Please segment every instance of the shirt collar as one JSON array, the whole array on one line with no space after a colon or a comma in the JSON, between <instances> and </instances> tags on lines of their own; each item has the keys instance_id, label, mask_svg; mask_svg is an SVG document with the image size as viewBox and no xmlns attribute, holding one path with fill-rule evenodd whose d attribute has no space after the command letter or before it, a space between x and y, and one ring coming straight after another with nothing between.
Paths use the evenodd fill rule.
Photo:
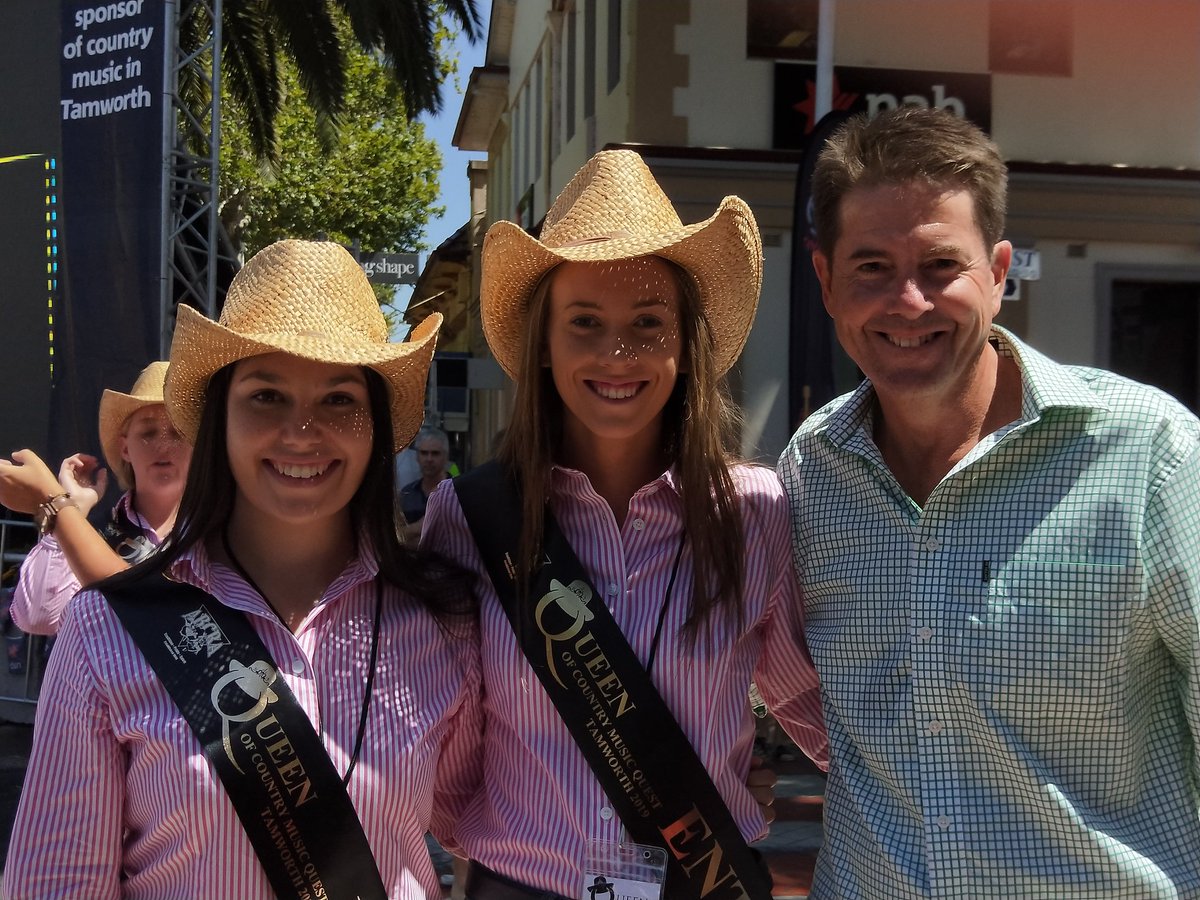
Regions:
<instances>
[{"instance_id":1,"label":"shirt collar","mask_svg":"<svg viewBox=\"0 0 1200 900\"><path fill-rule=\"evenodd\" d=\"M1012 357L1017 364L1022 376L1022 417L1028 421L1035 420L1051 408L1060 408L1108 411L1110 407L1093 393L1086 378L1082 377L1079 369L1057 363L1025 344L1005 329L992 325L992 332L1001 355Z\"/></svg>"},{"instance_id":2,"label":"shirt collar","mask_svg":"<svg viewBox=\"0 0 1200 900\"><path fill-rule=\"evenodd\" d=\"M133 491L126 491L118 500L114 508L114 516L121 517L142 531L142 533L152 538L157 542L157 534L147 521L136 509L133 504Z\"/></svg>"},{"instance_id":3,"label":"shirt collar","mask_svg":"<svg viewBox=\"0 0 1200 900\"><path fill-rule=\"evenodd\" d=\"M577 496L583 492L594 490L587 475L581 471L558 464L552 464L550 490L554 494ZM677 471L673 465L654 479L639 489L634 496L650 493L662 489L669 489L678 495L680 491Z\"/></svg>"},{"instance_id":4,"label":"shirt collar","mask_svg":"<svg viewBox=\"0 0 1200 900\"><path fill-rule=\"evenodd\" d=\"M1081 377L1079 370L1056 363L1024 343L1003 327L992 325L991 336L1000 354L1012 358L1017 364L1022 380L1022 421L1038 420L1048 409L1059 408L1094 410L1108 410L1108 406L1089 389L1087 380ZM813 415L819 419L812 426L817 433L822 433L834 445L845 446L858 435L872 435L876 409L876 396L870 380L865 380L843 400L835 401Z\"/></svg>"},{"instance_id":5,"label":"shirt collar","mask_svg":"<svg viewBox=\"0 0 1200 900\"><path fill-rule=\"evenodd\" d=\"M198 542L170 566L169 574L172 579L191 584L215 595L214 585L228 570L222 565L219 573L203 542ZM371 542L365 533L360 530L356 555L347 564L340 575L335 578L326 593L326 599L338 596L358 585L372 580L379 574L378 561Z\"/></svg>"}]
</instances>

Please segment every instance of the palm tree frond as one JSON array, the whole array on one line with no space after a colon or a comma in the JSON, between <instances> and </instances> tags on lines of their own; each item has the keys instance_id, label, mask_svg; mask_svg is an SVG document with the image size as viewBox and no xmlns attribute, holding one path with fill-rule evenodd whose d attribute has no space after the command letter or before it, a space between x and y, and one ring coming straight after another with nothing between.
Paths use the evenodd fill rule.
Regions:
<instances>
[{"instance_id":1,"label":"palm tree frond","mask_svg":"<svg viewBox=\"0 0 1200 900\"><path fill-rule=\"evenodd\" d=\"M303 88L315 113L336 127L343 105L346 64L336 24L327 0L265 0L264 6L276 30L277 39L295 63Z\"/></svg>"},{"instance_id":2,"label":"palm tree frond","mask_svg":"<svg viewBox=\"0 0 1200 900\"><path fill-rule=\"evenodd\" d=\"M222 75L245 118L252 148L257 156L273 165L278 163L278 149L275 120L282 93L282 77L277 64L275 39L261 5L253 3L231 4L226 5L223 21Z\"/></svg>"}]
</instances>

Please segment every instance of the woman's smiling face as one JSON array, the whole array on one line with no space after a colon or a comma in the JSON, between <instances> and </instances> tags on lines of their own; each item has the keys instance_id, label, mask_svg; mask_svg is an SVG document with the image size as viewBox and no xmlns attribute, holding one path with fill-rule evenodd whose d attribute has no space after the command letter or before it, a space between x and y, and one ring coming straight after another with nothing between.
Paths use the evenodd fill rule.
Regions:
<instances>
[{"instance_id":1,"label":"woman's smiling face","mask_svg":"<svg viewBox=\"0 0 1200 900\"><path fill-rule=\"evenodd\" d=\"M227 404L227 444L230 466L237 485L238 502L248 504L259 516L283 523L317 522L344 512L364 478L372 447L373 432L365 374L359 367L316 362L282 353L272 353L240 360L234 369Z\"/></svg>"},{"instance_id":2,"label":"woman's smiling face","mask_svg":"<svg viewBox=\"0 0 1200 900\"><path fill-rule=\"evenodd\" d=\"M651 256L614 262L562 263L553 273L548 297L544 363L548 365L565 409L564 440L604 440L631 441L661 427L662 413L682 369L683 341L680 324L682 291L674 269L662 259Z\"/></svg>"}]
</instances>

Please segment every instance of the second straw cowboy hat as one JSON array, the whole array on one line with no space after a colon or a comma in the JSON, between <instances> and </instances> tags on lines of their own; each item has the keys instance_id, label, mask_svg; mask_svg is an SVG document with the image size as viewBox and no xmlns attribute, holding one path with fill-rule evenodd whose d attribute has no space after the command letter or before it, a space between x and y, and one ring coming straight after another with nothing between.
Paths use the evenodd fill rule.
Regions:
<instances>
[{"instance_id":1,"label":"second straw cowboy hat","mask_svg":"<svg viewBox=\"0 0 1200 900\"><path fill-rule=\"evenodd\" d=\"M121 438L124 424L129 417L143 407L164 402L163 385L169 363L162 361L156 361L148 365L142 370L128 394L106 389L103 393L99 409L99 429L102 451L109 469L123 481L122 473L126 466L122 456Z\"/></svg>"},{"instance_id":2,"label":"second straw cowboy hat","mask_svg":"<svg viewBox=\"0 0 1200 900\"><path fill-rule=\"evenodd\" d=\"M423 420L426 381L442 317L435 312L413 329L407 342L388 343L388 326L365 273L346 249L332 242L285 240L266 247L251 258L232 280L219 321L215 323L189 307L180 306L171 349L171 363L165 389L167 409L178 430L194 443L210 377L224 366L255 355L282 352L314 361L371 368L383 376L389 386L395 449L406 447Z\"/></svg>"},{"instance_id":3,"label":"second straw cowboy hat","mask_svg":"<svg viewBox=\"0 0 1200 900\"><path fill-rule=\"evenodd\" d=\"M498 221L487 231L482 252L481 315L485 335L495 358L511 378L517 375L526 332L526 306L533 290L550 269L565 261L615 261L653 254L668 259L688 271L697 284L702 310L714 337L714 361L718 374L724 374L739 357L753 321L761 287L762 271L761 238L751 210L739 197L725 197L714 214L702 222L685 226L640 156L631 150L597 152L564 189L547 212L539 241L512 222Z\"/></svg>"}]
</instances>

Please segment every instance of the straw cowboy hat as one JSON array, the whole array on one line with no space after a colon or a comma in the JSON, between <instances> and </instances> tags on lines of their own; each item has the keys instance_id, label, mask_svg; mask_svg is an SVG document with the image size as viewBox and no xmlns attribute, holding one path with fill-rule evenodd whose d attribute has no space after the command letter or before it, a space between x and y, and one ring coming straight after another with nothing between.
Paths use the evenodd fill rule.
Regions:
<instances>
[{"instance_id":1,"label":"straw cowboy hat","mask_svg":"<svg viewBox=\"0 0 1200 900\"><path fill-rule=\"evenodd\" d=\"M746 203L736 196L725 197L712 217L686 227L640 156L631 150L600 151L579 170L547 212L539 241L512 222L498 221L487 231L482 252L481 314L484 333L495 358L510 377L516 378L525 335L527 306L530 295L547 272L564 261L617 261L651 254L670 260L689 272L698 287L701 309L714 336L714 360L718 374L724 374L739 357L753 321L762 282L761 238L753 215Z\"/></svg>"},{"instance_id":2,"label":"straw cowboy hat","mask_svg":"<svg viewBox=\"0 0 1200 900\"><path fill-rule=\"evenodd\" d=\"M390 387L391 416L395 449L405 447L423 422L426 381L442 316L434 313L413 330L407 343L388 343L389 330L366 275L347 250L336 243L286 240L268 246L251 258L232 280L219 321L214 323L190 307L179 306L165 391L167 410L180 433L194 443L210 377L221 368L251 356L280 352L319 362L368 367L382 375Z\"/></svg>"},{"instance_id":3,"label":"straw cowboy hat","mask_svg":"<svg viewBox=\"0 0 1200 900\"><path fill-rule=\"evenodd\" d=\"M99 431L103 455L110 470L117 476L122 488L128 490L131 486L128 479L132 471L122 455L122 434L125 422L136 412L146 406L164 403L163 387L168 365L164 360L151 363L142 370L128 394L106 389L102 395L99 410Z\"/></svg>"}]
</instances>

